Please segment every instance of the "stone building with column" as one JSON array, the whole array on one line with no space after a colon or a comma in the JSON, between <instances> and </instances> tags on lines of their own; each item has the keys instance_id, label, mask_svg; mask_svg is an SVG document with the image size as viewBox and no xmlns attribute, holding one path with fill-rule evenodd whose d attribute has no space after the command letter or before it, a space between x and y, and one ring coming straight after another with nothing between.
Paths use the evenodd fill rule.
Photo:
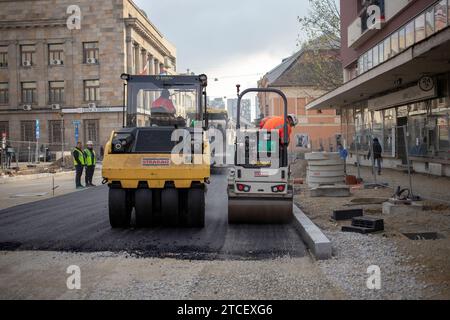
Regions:
<instances>
[{"instance_id":1,"label":"stone building with column","mask_svg":"<svg viewBox=\"0 0 450 320\"><path fill-rule=\"evenodd\" d=\"M77 140L85 143L89 140L93 141L98 151L108 139L112 130L123 125L123 82L120 78L121 73L144 74L176 74L176 49L149 20L145 12L130 0L67 0L53 1L49 0L17 1L0 0L0 135L5 134L13 145L39 142L55 153L64 145L66 150L70 150ZM149 113L149 108L142 108L138 121L143 124Z\"/></svg>"}]
</instances>

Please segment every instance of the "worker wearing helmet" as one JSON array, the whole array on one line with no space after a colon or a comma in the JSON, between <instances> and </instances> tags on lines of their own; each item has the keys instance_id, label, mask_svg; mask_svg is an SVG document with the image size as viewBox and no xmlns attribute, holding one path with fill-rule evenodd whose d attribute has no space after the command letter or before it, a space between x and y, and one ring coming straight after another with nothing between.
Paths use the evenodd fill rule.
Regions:
<instances>
[{"instance_id":1,"label":"worker wearing helmet","mask_svg":"<svg viewBox=\"0 0 450 320\"><path fill-rule=\"evenodd\" d=\"M280 116L276 116L274 117L269 117L262 120L260 124L260 128L263 129L270 131L273 130L279 130L279 134L280 140L283 144L284 142L284 126L285 122L284 117ZM286 144L290 144L289 143L290 136L292 132L292 128L296 126L298 124L298 120L296 115L290 114L287 116L288 124L288 143Z\"/></svg>"},{"instance_id":2,"label":"worker wearing helmet","mask_svg":"<svg viewBox=\"0 0 450 320\"><path fill-rule=\"evenodd\" d=\"M161 96L156 100L152 103L152 113L167 113L174 114L176 113L176 109L173 103L170 98L170 94L169 90L165 89L161 91Z\"/></svg>"},{"instance_id":3,"label":"worker wearing helmet","mask_svg":"<svg viewBox=\"0 0 450 320\"><path fill-rule=\"evenodd\" d=\"M95 186L92 182L95 170L96 162L96 154L94 149L94 145L92 141L88 141L86 145L87 147L84 151L86 170L85 178L86 186L87 187L93 187Z\"/></svg>"}]
</instances>

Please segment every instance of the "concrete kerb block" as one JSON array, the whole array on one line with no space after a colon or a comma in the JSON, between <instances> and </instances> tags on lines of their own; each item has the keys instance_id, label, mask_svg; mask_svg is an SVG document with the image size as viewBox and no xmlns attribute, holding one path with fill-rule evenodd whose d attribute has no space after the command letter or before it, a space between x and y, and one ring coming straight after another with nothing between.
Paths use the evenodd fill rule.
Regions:
<instances>
[{"instance_id":1,"label":"concrete kerb block","mask_svg":"<svg viewBox=\"0 0 450 320\"><path fill-rule=\"evenodd\" d=\"M294 204L294 225L297 230L300 234L303 240L306 244L317 260L326 260L332 258L332 247L331 242L313 222Z\"/></svg>"}]
</instances>

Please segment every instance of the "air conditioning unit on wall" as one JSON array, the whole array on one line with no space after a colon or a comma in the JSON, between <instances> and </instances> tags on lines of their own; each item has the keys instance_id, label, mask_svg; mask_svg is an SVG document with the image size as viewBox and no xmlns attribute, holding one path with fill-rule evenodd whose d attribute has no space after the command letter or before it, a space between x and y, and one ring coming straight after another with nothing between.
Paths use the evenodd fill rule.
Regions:
<instances>
[{"instance_id":1,"label":"air conditioning unit on wall","mask_svg":"<svg viewBox=\"0 0 450 320\"><path fill-rule=\"evenodd\" d=\"M96 107L96 103L88 103L88 108L91 109L96 109L97 105Z\"/></svg>"},{"instance_id":2,"label":"air conditioning unit on wall","mask_svg":"<svg viewBox=\"0 0 450 320\"><path fill-rule=\"evenodd\" d=\"M51 61L51 65L63 65L63 61L61 60L56 59Z\"/></svg>"},{"instance_id":3,"label":"air conditioning unit on wall","mask_svg":"<svg viewBox=\"0 0 450 320\"><path fill-rule=\"evenodd\" d=\"M32 110L32 106L27 104L28 105L23 105L22 107L24 111L31 111Z\"/></svg>"},{"instance_id":4,"label":"air conditioning unit on wall","mask_svg":"<svg viewBox=\"0 0 450 320\"><path fill-rule=\"evenodd\" d=\"M98 62L99 61L95 58L88 58L87 60L87 64L97 64Z\"/></svg>"},{"instance_id":5,"label":"air conditioning unit on wall","mask_svg":"<svg viewBox=\"0 0 450 320\"><path fill-rule=\"evenodd\" d=\"M60 104L53 104L51 105L52 109L53 110L60 110L61 108Z\"/></svg>"},{"instance_id":6,"label":"air conditioning unit on wall","mask_svg":"<svg viewBox=\"0 0 450 320\"><path fill-rule=\"evenodd\" d=\"M31 61L23 61L23 64L21 64L25 67L31 67L32 65Z\"/></svg>"}]
</instances>

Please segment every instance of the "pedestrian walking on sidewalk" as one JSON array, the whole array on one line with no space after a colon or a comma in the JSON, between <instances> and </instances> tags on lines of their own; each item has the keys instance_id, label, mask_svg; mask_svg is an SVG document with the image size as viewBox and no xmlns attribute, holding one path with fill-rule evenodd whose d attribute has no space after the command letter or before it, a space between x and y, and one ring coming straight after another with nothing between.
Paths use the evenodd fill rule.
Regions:
<instances>
[{"instance_id":1,"label":"pedestrian walking on sidewalk","mask_svg":"<svg viewBox=\"0 0 450 320\"><path fill-rule=\"evenodd\" d=\"M368 159L371 159L371 155L373 152L374 161L376 164L378 168L378 175L381 175L381 171L382 155L382 147L377 137L373 139L372 150L369 150Z\"/></svg>"},{"instance_id":2,"label":"pedestrian walking on sidewalk","mask_svg":"<svg viewBox=\"0 0 450 320\"><path fill-rule=\"evenodd\" d=\"M96 155L92 141L88 141L87 143L87 147L84 151L84 154L86 162L86 168L85 177L86 187L92 187L96 186L92 183L92 180L94 175L96 163Z\"/></svg>"},{"instance_id":3,"label":"pedestrian walking on sidewalk","mask_svg":"<svg viewBox=\"0 0 450 320\"><path fill-rule=\"evenodd\" d=\"M83 171L83 169L86 163L84 153L82 149L82 144L81 142L77 142L77 146L75 148L72 153L73 157L74 165L76 170L75 181L77 190L85 187L81 184L81 179Z\"/></svg>"}]
</instances>

